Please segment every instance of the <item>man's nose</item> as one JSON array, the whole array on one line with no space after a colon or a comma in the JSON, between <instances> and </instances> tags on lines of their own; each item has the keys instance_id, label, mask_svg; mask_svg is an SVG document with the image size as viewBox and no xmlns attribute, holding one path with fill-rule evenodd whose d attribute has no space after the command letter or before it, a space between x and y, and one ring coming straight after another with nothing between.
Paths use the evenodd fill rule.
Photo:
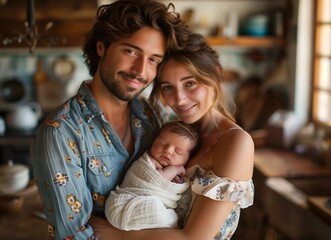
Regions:
<instances>
[{"instance_id":1,"label":"man's nose","mask_svg":"<svg viewBox=\"0 0 331 240\"><path fill-rule=\"evenodd\" d=\"M137 60L133 62L132 69L132 73L134 73L135 74L137 78L144 78L145 76L147 61L147 59L143 57L140 57L136 59Z\"/></svg>"}]
</instances>

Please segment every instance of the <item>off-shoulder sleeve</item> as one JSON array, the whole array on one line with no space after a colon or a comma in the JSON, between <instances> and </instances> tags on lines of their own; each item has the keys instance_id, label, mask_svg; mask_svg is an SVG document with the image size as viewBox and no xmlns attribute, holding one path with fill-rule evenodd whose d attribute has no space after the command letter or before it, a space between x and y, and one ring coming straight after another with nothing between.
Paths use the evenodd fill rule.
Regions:
<instances>
[{"instance_id":1,"label":"off-shoulder sleeve","mask_svg":"<svg viewBox=\"0 0 331 240\"><path fill-rule=\"evenodd\" d=\"M253 182L251 179L247 181L235 181L229 178L216 176L212 171L205 171L200 168L196 168L195 172L191 178L192 190L194 192L197 194L202 195L215 200L224 201L231 201L235 202L242 208L247 208L253 204L254 194L254 187Z\"/></svg>"}]
</instances>

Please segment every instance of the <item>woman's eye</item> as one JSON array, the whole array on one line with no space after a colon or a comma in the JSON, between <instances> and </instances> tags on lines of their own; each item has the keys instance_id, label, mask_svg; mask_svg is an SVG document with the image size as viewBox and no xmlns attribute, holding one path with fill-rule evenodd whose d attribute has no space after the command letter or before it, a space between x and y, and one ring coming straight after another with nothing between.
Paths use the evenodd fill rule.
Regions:
<instances>
[{"instance_id":1,"label":"woman's eye","mask_svg":"<svg viewBox=\"0 0 331 240\"><path fill-rule=\"evenodd\" d=\"M163 85L165 86L161 86L162 91L167 92L171 91L172 89L172 87L167 85Z\"/></svg>"},{"instance_id":2,"label":"woman's eye","mask_svg":"<svg viewBox=\"0 0 331 240\"><path fill-rule=\"evenodd\" d=\"M188 82L186 84L187 87L192 87L196 85L196 82L192 81Z\"/></svg>"}]
</instances>

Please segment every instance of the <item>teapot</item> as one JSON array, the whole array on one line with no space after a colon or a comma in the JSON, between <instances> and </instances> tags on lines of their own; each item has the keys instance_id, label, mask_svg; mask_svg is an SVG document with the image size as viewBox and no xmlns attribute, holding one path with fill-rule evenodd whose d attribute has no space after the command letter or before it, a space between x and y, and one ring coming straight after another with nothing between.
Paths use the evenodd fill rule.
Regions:
<instances>
[{"instance_id":1,"label":"teapot","mask_svg":"<svg viewBox=\"0 0 331 240\"><path fill-rule=\"evenodd\" d=\"M8 127L15 130L30 130L35 128L38 124L42 112L40 104L36 102L30 102L28 103L20 106L8 113L7 112L6 118L6 122Z\"/></svg>"}]
</instances>

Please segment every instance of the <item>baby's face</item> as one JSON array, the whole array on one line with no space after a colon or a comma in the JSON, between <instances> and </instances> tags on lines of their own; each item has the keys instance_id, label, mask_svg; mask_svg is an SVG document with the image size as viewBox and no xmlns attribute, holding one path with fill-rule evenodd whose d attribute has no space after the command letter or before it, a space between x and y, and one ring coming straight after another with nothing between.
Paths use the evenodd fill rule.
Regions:
<instances>
[{"instance_id":1,"label":"baby's face","mask_svg":"<svg viewBox=\"0 0 331 240\"><path fill-rule=\"evenodd\" d=\"M175 166L180 165L184 165L189 160L190 154L195 145L195 142L191 140L191 139L169 131L161 131L160 135L155 139L151 149L151 155L160 165L164 167L173 165Z\"/></svg>"}]
</instances>

